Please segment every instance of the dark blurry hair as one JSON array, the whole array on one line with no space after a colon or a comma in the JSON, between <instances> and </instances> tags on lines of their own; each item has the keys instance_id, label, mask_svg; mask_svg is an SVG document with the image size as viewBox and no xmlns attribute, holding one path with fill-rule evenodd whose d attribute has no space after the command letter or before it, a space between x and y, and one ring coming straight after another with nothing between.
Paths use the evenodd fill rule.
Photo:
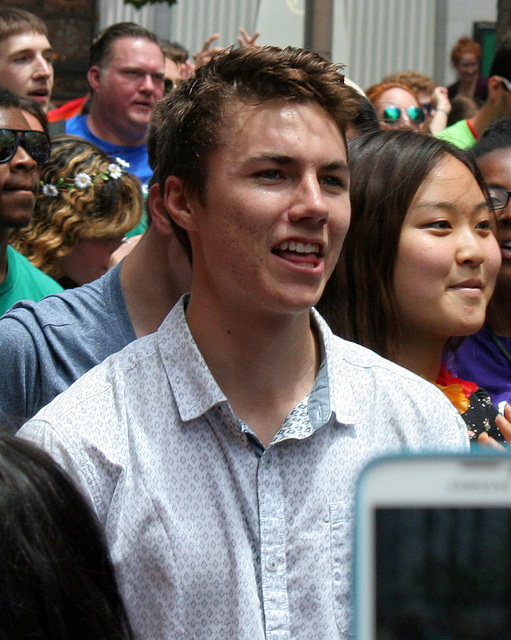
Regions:
<instances>
[{"instance_id":1,"label":"dark blurry hair","mask_svg":"<svg viewBox=\"0 0 511 640\"><path fill-rule=\"evenodd\" d=\"M362 97L361 100L356 117L350 122L348 130L348 136L350 139L356 136L371 132L378 131L381 129L380 122L378 115L373 105L366 97Z\"/></svg>"},{"instance_id":2,"label":"dark blurry hair","mask_svg":"<svg viewBox=\"0 0 511 640\"><path fill-rule=\"evenodd\" d=\"M353 139L350 144L350 177L351 221L338 264L317 307L338 335L363 345L392 360L400 340L397 306L393 289L394 270L403 221L415 195L429 174L444 158L451 156L463 163L474 176L485 195L486 187L472 155L434 137L409 131L381 131Z\"/></svg>"},{"instance_id":3,"label":"dark blurry hair","mask_svg":"<svg viewBox=\"0 0 511 640\"><path fill-rule=\"evenodd\" d=\"M475 145L470 149L477 159L487 154L499 149L506 149L511 147L511 117L505 117L491 123L485 130Z\"/></svg>"},{"instance_id":4,"label":"dark blurry hair","mask_svg":"<svg viewBox=\"0 0 511 640\"><path fill-rule=\"evenodd\" d=\"M475 99L471 97L460 94L455 95L451 101L451 110L448 115L447 120L447 128L459 121L473 117L479 108Z\"/></svg>"},{"instance_id":5,"label":"dark blurry hair","mask_svg":"<svg viewBox=\"0 0 511 640\"><path fill-rule=\"evenodd\" d=\"M216 56L207 64L199 68L194 77L180 83L177 88L157 103L152 115L154 126L150 127L149 160L163 194L167 177L173 175L182 179L188 192L203 198L207 180L207 166L210 155L220 145L229 128L230 117L239 104L260 105L272 99L298 103L317 103L333 119L345 139L346 127L356 114L360 97L354 89L346 85L338 67L326 61L318 54L301 49L257 46L232 49ZM184 230L173 224L177 236L190 256L188 236Z\"/></svg>"},{"instance_id":6,"label":"dark blurry hair","mask_svg":"<svg viewBox=\"0 0 511 640\"><path fill-rule=\"evenodd\" d=\"M116 583L113 569L100 528L88 505L64 473L50 457L28 442L0 432L0 599L0 640L126 640L132 638L129 622Z\"/></svg>"},{"instance_id":7,"label":"dark blurry hair","mask_svg":"<svg viewBox=\"0 0 511 640\"><path fill-rule=\"evenodd\" d=\"M161 40L161 45L163 53L165 58L169 58L176 63L185 63L189 56L188 52L180 43L174 42L170 42L167 40Z\"/></svg>"},{"instance_id":8,"label":"dark blurry hair","mask_svg":"<svg viewBox=\"0 0 511 640\"><path fill-rule=\"evenodd\" d=\"M492 64L489 73L489 77L494 76L501 76L511 81L511 41L507 40L499 47L494 56Z\"/></svg>"},{"instance_id":9,"label":"dark blurry hair","mask_svg":"<svg viewBox=\"0 0 511 640\"><path fill-rule=\"evenodd\" d=\"M0 86L0 108L16 108L21 109L21 98L15 93L5 87Z\"/></svg>"}]
</instances>

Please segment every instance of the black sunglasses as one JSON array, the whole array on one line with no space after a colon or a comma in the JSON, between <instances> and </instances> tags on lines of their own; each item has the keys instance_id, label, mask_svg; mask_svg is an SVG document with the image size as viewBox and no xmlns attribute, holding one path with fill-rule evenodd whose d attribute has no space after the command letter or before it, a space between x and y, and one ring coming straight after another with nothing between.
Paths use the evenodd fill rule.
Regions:
<instances>
[{"instance_id":1,"label":"black sunglasses","mask_svg":"<svg viewBox=\"0 0 511 640\"><path fill-rule=\"evenodd\" d=\"M49 160L51 145L50 139L46 133L38 131L0 128L0 164L9 162L14 156L20 144L39 166L44 164Z\"/></svg>"}]
</instances>

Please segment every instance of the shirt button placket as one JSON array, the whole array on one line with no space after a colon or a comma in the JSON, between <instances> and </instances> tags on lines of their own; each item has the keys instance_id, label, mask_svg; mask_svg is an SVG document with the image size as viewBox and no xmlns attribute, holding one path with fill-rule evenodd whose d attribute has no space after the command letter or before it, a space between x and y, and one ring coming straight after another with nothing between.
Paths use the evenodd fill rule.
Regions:
<instances>
[{"instance_id":1,"label":"shirt button placket","mask_svg":"<svg viewBox=\"0 0 511 640\"><path fill-rule=\"evenodd\" d=\"M261 458L258 471L258 493L260 524L261 564L263 603L266 627L266 639L271 640L286 640L290 638L289 604L287 590L285 544L285 519L283 490L277 455L273 447L266 450Z\"/></svg>"}]
</instances>

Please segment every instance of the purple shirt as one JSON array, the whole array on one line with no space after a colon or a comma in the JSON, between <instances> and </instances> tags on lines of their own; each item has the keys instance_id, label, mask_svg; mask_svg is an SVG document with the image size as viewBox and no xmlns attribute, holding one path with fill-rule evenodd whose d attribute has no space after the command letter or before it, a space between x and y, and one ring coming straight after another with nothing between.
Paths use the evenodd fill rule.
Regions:
<instances>
[{"instance_id":1,"label":"purple shirt","mask_svg":"<svg viewBox=\"0 0 511 640\"><path fill-rule=\"evenodd\" d=\"M460 347L456 350L454 358L454 368L456 373L460 378L476 382L488 392L494 405L498 407L499 411L503 411L503 402L511 403L511 363L493 338L486 324L479 332L466 338ZM498 336L498 340L511 359L511 338Z\"/></svg>"}]
</instances>

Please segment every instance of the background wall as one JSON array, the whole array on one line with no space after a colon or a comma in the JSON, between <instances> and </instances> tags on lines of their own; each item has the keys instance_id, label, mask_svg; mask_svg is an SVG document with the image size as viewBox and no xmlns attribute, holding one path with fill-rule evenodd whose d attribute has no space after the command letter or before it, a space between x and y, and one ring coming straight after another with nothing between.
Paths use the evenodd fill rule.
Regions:
<instances>
[{"instance_id":1,"label":"background wall","mask_svg":"<svg viewBox=\"0 0 511 640\"><path fill-rule=\"evenodd\" d=\"M346 74L364 88L380 80L385 74L399 70L414 69L430 75L440 84L448 84L454 81L454 74L450 67L449 56L451 48L461 35L471 35L475 21L495 22L497 13L497 0L334 0L333 61L346 64ZM139 11L120 0L96 0L96 31L116 22L130 20L146 26L163 38L180 42L193 54L200 48L207 37L216 32L220 33L219 46L228 46L236 42L239 27L244 27L251 34L259 27L262 31L261 43L284 46L288 44L301 45L303 36L304 0L180 0L170 8L165 2L148 5ZM86 5L94 12L92 0L19 0L20 4L47 19L59 8L67 13L67 28L62 33L73 33L73 17L80 18L79 6ZM68 54L74 47L68 47L60 32L52 27L52 39L56 51L61 57L61 65L66 61L70 65ZM79 33L82 38L90 38L91 31L79 25ZM72 75L75 79L81 74L75 64L72 69ZM85 66L86 55L79 57ZM79 37L73 37L73 43L78 42ZM59 42L54 42L58 32Z\"/></svg>"}]
</instances>

